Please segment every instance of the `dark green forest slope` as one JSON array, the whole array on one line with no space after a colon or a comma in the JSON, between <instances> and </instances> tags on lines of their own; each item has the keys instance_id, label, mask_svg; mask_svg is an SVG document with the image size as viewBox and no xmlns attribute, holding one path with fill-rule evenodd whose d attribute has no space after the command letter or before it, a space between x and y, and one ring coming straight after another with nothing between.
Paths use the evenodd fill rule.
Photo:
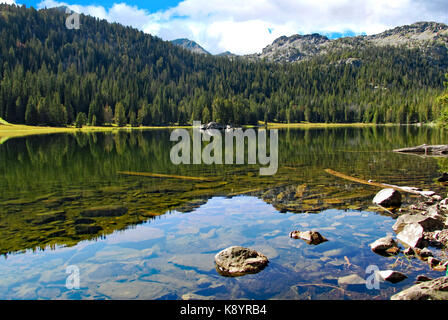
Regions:
<instances>
[{"instance_id":1,"label":"dark green forest slope","mask_svg":"<svg viewBox=\"0 0 448 320\"><path fill-rule=\"evenodd\" d=\"M448 50L439 50L437 55L426 55L424 50L395 47L364 46L358 48L342 49L299 63L273 63L194 54L165 41L132 28L82 15L80 30L66 28L65 20L67 16L61 9L38 10L23 7L0 5L0 117L12 123L61 126L72 124L80 113L84 113L89 123L99 125L111 123L114 119L122 125L126 123L149 125L188 124L193 120L209 121L213 120L236 124L255 123L259 120L286 122L308 121L313 122L388 122L405 123L433 121L441 113L435 99L443 92L443 83L448 64ZM351 58L361 59L363 64L345 63Z\"/></svg>"}]
</instances>

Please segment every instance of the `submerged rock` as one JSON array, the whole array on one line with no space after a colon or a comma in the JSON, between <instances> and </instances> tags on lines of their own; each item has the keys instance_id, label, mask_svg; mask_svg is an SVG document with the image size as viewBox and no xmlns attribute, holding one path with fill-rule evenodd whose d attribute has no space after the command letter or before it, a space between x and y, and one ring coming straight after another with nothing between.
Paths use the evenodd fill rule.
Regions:
<instances>
[{"instance_id":1,"label":"submerged rock","mask_svg":"<svg viewBox=\"0 0 448 320\"><path fill-rule=\"evenodd\" d=\"M404 274L400 272L392 270L387 270L383 271L379 271L378 273L381 280L386 281L393 283L397 283L402 281L408 277Z\"/></svg>"},{"instance_id":2,"label":"submerged rock","mask_svg":"<svg viewBox=\"0 0 448 320\"><path fill-rule=\"evenodd\" d=\"M366 280L361 277L357 274L352 274L350 275L338 278L338 284L339 286L346 285L364 285L366 284Z\"/></svg>"},{"instance_id":3,"label":"submerged rock","mask_svg":"<svg viewBox=\"0 0 448 320\"><path fill-rule=\"evenodd\" d=\"M422 226L420 224L416 223L412 223L405 226L402 230L402 231L398 233L397 238L399 240L405 244L413 248L422 248L427 245L426 244L426 240L424 238L424 230Z\"/></svg>"},{"instance_id":4,"label":"submerged rock","mask_svg":"<svg viewBox=\"0 0 448 320\"><path fill-rule=\"evenodd\" d=\"M91 234L95 234L102 230L103 230L101 226L93 225L77 225L76 224L75 229L76 234L80 235Z\"/></svg>"},{"instance_id":5,"label":"submerged rock","mask_svg":"<svg viewBox=\"0 0 448 320\"><path fill-rule=\"evenodd\" d=\"M114 206L113 205L109 206L96 207L88 209L87 209L81 212L81 216L86 217L114 217L121 216L127 213L128 211L129 210L125 207L121 206Z\"/></svg>"},{"instance_id":6,"label":"submerged rock","mask_svg":"<svg viewBox=\"0 0 448 320\"><path fill-rule=\"evenodd\" d=\"M293 231L289 234L290 238L299 239L301 239L305 241L309 244L317 245L328 240L319 233L314 231L307 231L303 232L299 231Z\"/></svg>"},{"instance_id":7,"label":"submerged rock","mask_svg":"<svg viewBox=\"0 0 448 320\"><path fill-rule=\"evenodd\" d=\"M424 282L413 286L396 294L391 297L391 300L448 300L448 277L442 277L437 279L429 281Z\"/></svg>"},{"instance_id":8,"label":"submerged rock","mask_svg":"<svg viewBox=\"0 0 448 320\"><path fill-rule=\"evenodd\" d=\"M399 251L398 245L396 241L390 236L386 236L386 237L381 238L370 244L370 247L372 251L378 254L385 255L389 255L398 253Z\"/></svg>"},{"instance_id":9,"label":"submerged rock","mask_svg":"<svg viewBox=\"0 0 448 320\"><path fill-rule=\"evenodd\" d=\"M402 203L402 197L400 192L396 190L391 188L386 188L388 189L384 189L377 193L372 202L375 204L385 207L400 207Z\"/></svg>"},{"instance_id":10,"label":"submerged rock","mask_svg":"<svg viewBox=\"0 0 448 320\"><path fill-rule=\"evenodd\" d=\"M44 225L52 222L59 221L64 221L66 218L66 212L64 211L55 211L53 212L46 213L42 214L39 214L38 217L40 218L36 223L36 225Z\"/></svg>"},{"instance_id":11,"label":"submerged rock","mask_svg":"<svg viewBox=\"0 0 448 320\"><path fill-rule=\"evenodd\" d=\"M256 273L260 271L265 268L269 261L267 257L260 253L252 249L246 248L239 246L233 246L219 252L215 257L215 261L218 272L223 275L228 276L238 276L246 274Z\"/></svg>"}]
</instances>

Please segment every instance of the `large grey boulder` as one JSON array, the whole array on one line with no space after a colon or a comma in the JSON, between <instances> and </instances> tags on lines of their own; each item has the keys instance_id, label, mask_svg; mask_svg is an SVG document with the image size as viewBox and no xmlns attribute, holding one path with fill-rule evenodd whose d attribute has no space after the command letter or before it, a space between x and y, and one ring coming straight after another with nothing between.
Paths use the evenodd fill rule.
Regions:
<instances>
[{"instance_id":1,"label":"large grey boulder","mask_svg":"<svg viewBox=\"0 0 448 320\"><path fill-rule=\"evenodd\" d=\"M402 231L397 234L397 239L407 245L413 248L422 248L426 246L427 242L424 238L424 230L422 226L420 224L416 223L411 223L413 224L407 224L402 230Z\"/></svg>"},{"instance_id":2,"label":"large grey boulder","mask_svg":"<svg viewBox=\"0 0 448 320\"><path fill-rule=\"evenodd\" d=\"M448 277L443 277L430 281L426 281L422 283L415 285L392 296L390 300L448 300Z\"/></svg>"},{"instance_id":3,"label":"large grey boulder","mask_svg":"<svg viewBox=\"0 0 448 320\"><path fill-rule=\"evenodd\" d=\"M430 216L426 216L421 214L404 214L399 216L396 221L392 228L396 233L400 233L406 225L411 224L418 224L422 227L425 232L429 232L437 230L440 230L444 228L444 222L439 219Z\"/></svg>"},{"instance_id":4,"label":"large grey boulder","mask_svg":"<svg viewBox=\"0 0 448 320\"><path fill-rule=\"evenodd\" d=\"M377 193L372 202L383 207L397 207L401 206L402 201L402 197L400 192L396 190L391 188L386 188L388 189L384 189Z\"/></svg>"},{"instance_id":5,"label":"large grey boulder","mask_svg":"<svg viewBox=\"0 0 448 320\"><path fill-rule=\"evenodd\" d=\"M238 276L252 273L256 273L262 270L269 263L268 258L262 254L252 249L246 248L239 246L233 246L219 252L215 257L215 261L218 272L223 275L228 276Z\"/></svg>"}]
</instances>

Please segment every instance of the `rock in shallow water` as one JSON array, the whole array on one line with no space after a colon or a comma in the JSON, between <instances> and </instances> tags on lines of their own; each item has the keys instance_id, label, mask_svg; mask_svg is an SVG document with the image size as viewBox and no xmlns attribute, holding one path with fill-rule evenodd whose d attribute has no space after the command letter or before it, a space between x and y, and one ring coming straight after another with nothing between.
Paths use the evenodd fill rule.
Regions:
<instances>
[{"instance_id":1,"label":"rock in shallow water","mask_svg":"<svg viewBox=\"0 0 448 320\"><path fill-rule=\"evenodd\" d=\"M405 244L413 248L422 248L426 246L426 242L424 238L424 230L422 226L420 224L416 223L412 223L405 226L402 231L398 233L397 238L399 240Z\"/></svg>"},{"instance_id":2,"label":"rock in shallow water","mask_svg":"<svg viewBox=\"0 0 448 320\"><path fill-rule=\"evenodd\" d=\"M386 188L388 189L384 189L377 193L373 200L373 203L384 207L400 207L402 202L402 197L400 192L396 190L391 188Z\"/></svg>"},{"instance_id":3,"label":"rock in shallow water","mask_svg":"<svg viewBox=\"0 0 448 320\"><path fill-rule=\"evenodd\" d=\"M239 246L234 246L226 249L218 253L215 257L215 261L217 270L221 275L228 276L240 276L245 274L249 274L256 273L260 271L265 268L269 261L267 257L257 251Z\"/></svg>"},{"instance_id":4,"label":"rock in shallow water","mask_svg":"<svg viewBox=\"0 0 448 320\"><path fill-rule=\"evenodd\" d=\"M448 300L448 277L443 277L430 281L426 281L422 283L413 286L392 296L390 300Z\"/></svg>"},{"instance_id":5,"label":"rock in shallow water","mask_svg":"<svg viewBox=\"0 0 448 320\"><path fill-rule=\"evenodd\" d=\"M399 216L392 228L397 234L402 231L406 225L412 224L414 223L418 224L422 227L424 231L429 231L440 230L444 228L444 223L440 220L430 216L425 216L421 214L406 214Z\"/></svg>"},{"instance_id":6,"label":"rock in shallow water","mask_svg":"<svg viewBox=\"0 0 448 320\"><path fill-rule=\"evenodd\" d=\"M299 231L293 231L288 235L292 238L297 239L301 239L305 241L309 244L317 245L318 244L328 241L328 240L319 233L314 231L307 231L303 232Z\"/></svg>"},{"instance_id":7,"label":"rock in shallow water","mask_svg":"<svg viewBox=\"0 0 448 320\"><path fill-rule=\"evenodd\" d=\"M407 278L407 276L400 272L391 270L387 270L383 271L380 271L378 272L381 279L392 283L397 283Z\"/></svg>"},{"instance_id":8,"label":"rock in shallow water","mask_svg":"<svg viewBox=\"0 0 448 320\"><path fill-rule=\"evenodd\" d=\"M397 243L391 236L387 236L379 239L372 243L370 245L372 251L378 254L385 255L389 255L396 254L400 251L399 250Z\"/></svg>"}]
</instances>

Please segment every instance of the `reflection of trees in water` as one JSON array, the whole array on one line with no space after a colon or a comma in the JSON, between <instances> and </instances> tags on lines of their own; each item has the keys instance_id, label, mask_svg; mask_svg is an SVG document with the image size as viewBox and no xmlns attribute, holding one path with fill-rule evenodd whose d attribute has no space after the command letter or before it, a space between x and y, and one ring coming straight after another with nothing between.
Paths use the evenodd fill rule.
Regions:
<instances>
[{"instance_id":1,"label":"reflection of trees in water","mask_svg":"<svg viewBox=\"0 0 448 320\"><path fill-rule=\"evenodd\" d=\"M3 183L10 189L24 189L41 184L42 181L58 181L64 183L69 179L76 179L70 182L81 182L89 179L110 181L116 179L114 172L124 170L153 172L186 175L212 171L219 176L235 170L235 166L215 166L185 165L175 166L171 164L169 156L170 148L175 144L169 141L169 130L146 131L66 134L38 136L10 140L0 146L0 171L4 179ZM397 127L337 128L298 130L280 130L279 135L279 166L312 166L312 168L337 167L342 163L351 162L351 172L361 172L380 162L384 162L384 170L396 170L407 167L411 169L431 162L431 160L420 161L401 155L386 155L385 153L395 148L423 144L436 144L444 141L445 135L444 131L423 127L419 128L409 126ZM446 167L445 160L441 159L438 164Z\"/></svg>"},{"instance_id":2,"label":"reflection of trees in water","mask_svg":"<svg viewBox=\"0 0 448 320\"><path fill-rule=\"evenodd\" d=\"M83 239L90 239L146 221L158 215L178 209L188 212L203 204L209 197L247 194L262 198L281 211L300 212L304 211L319 212L326 208L361 206L370 195L365 186L354 185L327 175L322 169L329 168L360 177L396 184L406 183L413 186L423 187L432 182L431 172L437 176L437 166L448 169L448 159L420 159L416 161L415 157L389 152L395 148L415 145L443 143L445 134L442 130L412 127L374 127L370 128L338 128L295 130L280 130L279 135L279 171L275 176L258 176L258 166L190 165L173 166L169 154L174 143L169 140L170 130L121 132L62 134L30 137L10 140L0 146L0 202L4 210L0 215L3 238L0 242L1 251L6 252L57 244L73 245ZM120 205L125 203L130 213L118 218L102 217L92 222L98 232L94 234L78 235L75 230L91 230L75 226L86 222L78 216L83 209L111 204ZM189 176L209 175L216 179L212 183L116 175L116 171L150 172ZM17 237L18 229L23 237Z\"/></svg>"}]
</instances>

